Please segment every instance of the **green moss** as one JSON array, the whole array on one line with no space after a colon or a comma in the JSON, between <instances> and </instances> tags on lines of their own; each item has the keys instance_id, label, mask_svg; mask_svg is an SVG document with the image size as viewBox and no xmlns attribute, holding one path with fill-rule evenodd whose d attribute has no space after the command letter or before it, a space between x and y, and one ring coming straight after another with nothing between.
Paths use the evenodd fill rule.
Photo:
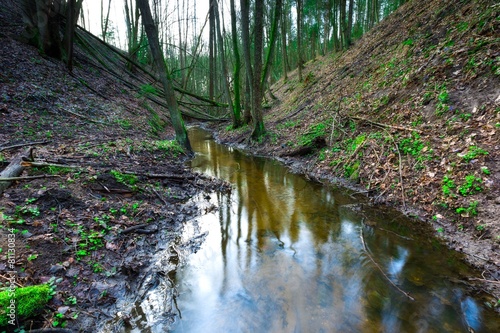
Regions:
<instances>
[{"instance_id":1,"label":"green moss","mask_svg":"<svg viewBox=\"0 0 500 333\"><path fill-rule=\"evenodd\" d=\"M15 289L15 295L12 299L12 292L8 290L0 292L0 326L6 326L12 318L8 316L11 310L9 307L11 304L15 304L15 311L16 318L28 318L35 315L44 308L44 307L51 298L51 290L50 286L46 284L30 286ZM11 299L15 301L15 303L11 303Z\"/></svg>"}]
</instances>

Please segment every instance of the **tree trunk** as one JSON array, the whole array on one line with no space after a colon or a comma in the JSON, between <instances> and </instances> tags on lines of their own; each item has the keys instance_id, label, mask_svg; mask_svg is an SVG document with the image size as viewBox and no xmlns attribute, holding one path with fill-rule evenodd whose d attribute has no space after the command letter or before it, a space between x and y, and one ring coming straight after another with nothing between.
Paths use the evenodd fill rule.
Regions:
<instances>
[{"instance_id":1,"label":"tree trunk","mask_svg":"<svg viewBox=\"0 0 500 333\"><path fill-rule=\"evenodd\" d=\"M280 17L281 17L282 5L282 0L276 0L276 6L274 14L274 18L272 22L271 32L270 39L268 47L268 51L266 57L261 83L263 87L267 81L270 71L272 65L272 61L274 54Z\"/></svg>"},{"instance_id":2,"label":"tree trunk","mask_svg":"<svg viewBox=\"0 0 500 333\"><path fill-rule=\"evenodd\" d=\"M302 41L301 43L302 37L302 0L297 0L297 45L298 51L297 49L298 59L298 66L299 82L302 82L303 78L302 77L302 65L303 61L302 56Z\"/></svg>"},{"instance_id":3,"label":"tree trunk","mask_svg":"<svg viewBox=\"0 0 500 333\"><path fill-rule=\"evenodd\" d=\"M215 38L216 40L215 31L215 18L214 13L215 3L214 5L215 0L210 0L209 17L209 97L212 101L214 99L215 89Z\"/></svg>"},{"instance_id":4,"label":"tree trunk","mask_svg":"<svg viewBox=\"0 0 500 333\"><path fill-rule=\"evenodd\" d=\"M144 27L145 28L153 58L164 89L165 98L169 110L170 116L176 135L176 139L183 149L189 154L193 153L183 120L179 110L175 94L161 50L158 36L158 32L153 20L148 0L136 0L136 3L140 10Z\"/></svg>"},{"instance_id":5,"label":"tree trunk","mask_svg":"<svg viewBox=\"0 0 500 333\"><path fill-rule=\"evenodd\" d=\"M104 8L103 4L104 0L101 0L101 23L102 37L103 41L107 42L106 41L107 34L108 32L109 22L110 8L111 4L111 0L108 0L108 7L106 16L104 19Z\"/></svg>"},{"instance_id":6,"label":"tree trunk","mask_svg":"<svg viewBox=\"0 0 500 333\"><path fill-rule=\"evenodd\" d=\"M214 2L216 6L214 10L216 21L219 51L219 57L221 61L222 77L222 81L227 102L230 109L233 124L233 128L238 128L241 120L241 116L239 112L238 114L233 106L230 92L229 87L228 77L224 51L224 44L221 31L220 23L219 10L217 0Z\"/></svg>"},{"instance_id":7,"label":"tree trunk","mask_svg":"<svg viewBox=\"0 0 500 333\"><path fill-rule=\"evenodd\" d=\"M240 73L241 61L239 52L237 32L236 23L236 17L235 4L234 0L230 0L231 26L232 41L234 62L233 76L234 94L234 107L233 105L234 114L241 118L241 106L240 83ZM239 119L235 122L233 118L233 127L235 128L240 126L241 119Z\"/></svg>"},{"instance_id":8,"label":"tree trunk","mask_svg":"<svg viewBox=\"0 0 500 333\"><path fill-rule=\"evenodd\" d=\"M253 97L252 114L254 126L253 131L251 135L252 139L257 140L263 135L265 134L265 130L262 112L262 86L261 82L262 68L263 36L263 24L264 0L255 0L254 23L254 62L253 85Z\"/></svg>"},{"instance_id":9,"label":"tree trunk","mask_svg":"<svg viewBox=\"0 0 500 333\"><path fill-rule=\"evenodd\" d=\"M283 66L282 64L283 70L284 80L287 81L288 79L287 73L288 71L288 65L287 44L287 21L286 19L287 15L286 11L283 11L281 19L281 35L282 41L281 39L282 48Z\"/></svg>"},{"instance_id":10,"label":"tree trunk","mask_svg":"<svg viewBox=\"0 0 500 333\"><path fill-rule=\"evenodd\" d=\"M63 43L65 47L66 64L69 72L72 72L73 64L73 52L74 36L76 25L81 8L83 0L68 0L66 14L66 21L65 34L63 39Z\"/></svg>"},{"instance_id":11,"label":"tree trunk","mask_svg":"<svg viewBox=\"0 0 500 333\"><path fill-rule=\"evenodd\" d=\"M249 11L250 5L249 0L240 0L241 16L241 22L243 54L246 72L247 82L247 87L250 87L249 91L250 95L247 100L250 107L245 109L244 123L247 124L250 122L249 114L252 109L252 102L248 102L252 100L251 94L253 94L252 87L254 80L254 76L251 61L250 45L249 28Z\"/></svg>"}]
</instances>

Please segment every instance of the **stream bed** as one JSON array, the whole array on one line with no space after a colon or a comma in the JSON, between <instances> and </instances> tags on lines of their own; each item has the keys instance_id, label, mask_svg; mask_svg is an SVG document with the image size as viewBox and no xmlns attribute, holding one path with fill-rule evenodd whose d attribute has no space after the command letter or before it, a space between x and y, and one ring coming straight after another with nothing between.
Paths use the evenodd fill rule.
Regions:
<instances>
[{"instance_id":1,"label":"stream bed","mask_svg":"<svg viewBox=\"0 0 500 333\"><path fill-rule=\"evenodd\" d=\"M322 185L290 172L286 167L274 160L246 155L239 150L218 144L203 129L191 128L188 133L197 157L190 163L193 170L229 181L233 187L232 193L211 195L202 199L209 202L203 216L186 224L177 242L181 244L194 237L201 239L195 253L180 255L181 250L171 247L155 255L156 266L164 264L173 266L164 283L155 283L136 304L143 319L142 323L129 332L435 332L500 332L500 316L486 307L480 294L471 294L463 280L476 275L462 262L457 253L450 251L433 236L432 230L422 232L422 225L386 207L373 208L361 199L349 194L347 190ZM169 318L161 321L162 313Z\"/></svg>"}]
</instances>

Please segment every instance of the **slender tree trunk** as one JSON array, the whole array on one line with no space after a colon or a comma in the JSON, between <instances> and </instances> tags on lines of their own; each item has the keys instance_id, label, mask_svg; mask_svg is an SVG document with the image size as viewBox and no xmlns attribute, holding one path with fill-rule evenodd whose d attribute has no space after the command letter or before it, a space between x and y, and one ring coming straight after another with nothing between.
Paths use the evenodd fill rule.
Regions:
<instances>
[{"instance_id":1,"label":"slender tree trunk","mask_svg":"<svg viewBox=\"0 0 500 333\"><path fill-rule=\"evenodd\" d=\"M177 101L171 80L162 54L158 36L158 32L153 19L149 5L148 0L136 0L137 6L140 10L144 27L145 28L153 58L164 89L165 97L169 111L171 120L176 134L176 139L183 149L189 154L193 153L184 123L178 107Z\"/></svg>"},{"instance_id":2,"label":"slender tree trunk","mask_svg":"<svg viewBox=\"0 0 500 333\"><path fill-rule=\"evenodd\" d=\"M302 74L302 67L303 63L302 52L302 6L302 0L297 0L297 45L298 51L297 49L298 59L298 66L299 82L302 82L303 79Z\"/></svg>"},{"instance_id":3,"label":"slender tree trunk","mask_svg":"<svg viewBox=\"0 0 500 333\"><path fill-rule=\"evenodd\" d=\"M287 14L285 10L282 14L281 21L281 36L282 40L281 41L282 47L283 67L282 65L283 69L284 80L287 81L288 79L288 74L287 76L288 69L288 65L287 44L287 19L286 21Z\"/></svg>"},{"instance_id":4,"label":"slender tree trunk","mask_svg":"<svg viewBox=\"0 0 500 333\"><path fill-rule=\"evenodd\" d=\"M67 68L71 74L73 67L73 46L75 26L77 19L77 15L80 9L77 6L76 0L68 0L67 4L65 33L64 35L63 42L65 49L65 53ZM81 0L80 0L78 5L81 5Z\"/></svg>"},{"instance_id":5,"label":"slender tree trunk","mask_svg":"<svg viewBox=\"0 0 500 333\"><path fill-rule=\"evenodd\" d=\"M254 80L254 76L251 61L250 44L249 29L249 25L250 5L249 0L240 0L241 16L242 43L243 49L243 56L245 65L247 80L247 87L252 87ZM244 120L245 124L249 124L250 120L249 114L252 108L252 103L248 103L250 107L245 108L245 113ZM252 88L249 88L250 94L253 94ZM247 101L253 100L252 99L251 95Z\"/></svg>"},{"instance_id":6,"label":"slender tree trunk","mask_svg":"<svg viewBox=\"0 0 500 333\"><path fill-rule=\"evenodd\" d=\"M107 11L106 18L104 18L104 0L101 0L101 22L102 38L105 43L106 41L109 23L110 8L111 4L111 0L108 0L108 7Z\"/></svg>"},{"instance_id":7,"label":"slender tree trunk","mask_svg":"<svg viewBox=\"0 0 500 333\"><path fill-rule=\"evenodd\" d=\"M263 135L265 134L265 130L262 112L262 86L261 82L262 68L263 36L263 24L264 0L255 0L254 23L254 48L255 46L254 55L253 91L252 100L253 98L252 113L254 127L251 135L252 139L257 140Z\"/></svg>"},{"instance_id":8,"label":"slender tree trunk","mask_svg":"<svg viewBox=\"0 0 500 333\"><path fill-rule=\"evenodd\" d=\"M276 5L274 13L274 17L272 23L270 38L269 44L262 76L261 83L263 87L268 79L268 78L272 64L272 60L274 57L275 48L279 24L279 20L281 16L282 6L282 0L276 0Z\"/></svg>"},{"instance_id":9,"label":"slender tree trunk","mask_svg":"<svg viewBox=\"0 0 500 333\"><path fill-rule=\"evenodd\" d=\"M233 124L233 128L237 128L241 121L241 117L240 113L237 113L233 105L229 88L228 76L226 64L225 59L224 48L224 44L221 31L219 12L218 4L216 0L214 5L216 6L214 11L216 20L218 41L219 51L219 58L221 62L222 76L223 85L227 103L228 103L230 110Z\"/></svg>"},{"instance_id":10,"label":"slender tree trunk","mask_svg":"<svg viewBox=\"0 0 500 333\"><path fill-rule=\"evenodd\" d=\"M347 22L346 43L347 41L346 46L349 47L352 43L352 38L353 22L354 2L355 1L351 0L349 2L348 15Z\"/></svg>"},{"instance_id":11,"label":"slender tree trunk","mask_svg":"<svg viewBox=\"0 0 500 333\"><path fill-rule=\"evenodd\" d=\"M234 103L233 110L234 108L234 113L240 117L241 113L240 73L241 61L239 51L237 32L236 17L235 4L234 0L230 0L231 26L232 42L234 62L233 76L234 94ZM241 118L235 124L233 120L233 127L235 128L240 126Z\"/></svg>"},{"instance_id":12,"label":"slender tree trunk","mask_svg":"<svg viewBox=\"0 0 500 333\"><path fill-rule=\"evenodd\" d=\"M215 41L216 37L215 32L215 17L214 13L215 3L214 5L215 0L210 0L209 17L209 97L212 101L214 99L215 89Z\"/></svg>"}]
</instances>

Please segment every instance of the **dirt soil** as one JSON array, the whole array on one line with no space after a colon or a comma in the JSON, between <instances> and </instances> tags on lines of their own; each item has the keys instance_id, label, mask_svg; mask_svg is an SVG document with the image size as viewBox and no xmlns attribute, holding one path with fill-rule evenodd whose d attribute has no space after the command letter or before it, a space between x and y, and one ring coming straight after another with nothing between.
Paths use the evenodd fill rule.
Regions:
<instances>
[{"instance_id":1,"label":"dirt soil","mask_svg":"<svg viewBox=\"0 0 500 333\"><path fill-rule=\"evenodd\" d=\"M427 1L410 1L382 22L345 52L320 56L304 65L302 82L295 70L271 86L272 96L268 92L264 120L268 135L259 142L248 141L251 129L248 125L234 130L229 124L213 125L220 142L240 147L254 153L275 158L313 179L325 183L340 183L368 196L373 204L393 206L411 218L421 220L423 227L431 226L448 246L464 254L464 260L477 269L480 278L471 282L494 296L493 307L500 311L500 35L500 6L493 1L465 1L431 0Z\"/></svg>"},{"instance_id":2,"label":"dirt soil","mask_svg":"<svg viewBox=\"0 0 500 333\"><path fill-rule=\"evenodd\" d=\"M228 184L191 171L185 164L190 157L183 154L175 143L173 130L169 127L158 135L148 123L149 113L144 107L145 99L96 67L92 67L89 58L77 48L74 72L70 75L62 62L41 56L37 50L19 40L22 29L20 17L0 7L0 142L0 171L17 155L32 146L34 161L33 165L26 167L20 177L43 177L16 181L0 197L0 249L0 285L6 286L9 268L7 264L8 234L14 229L16 237L15 267L17 286L23 286L46 283L52 278L56 279L56 292L45 311L35 318L19 318L19 325L27 329L56 328L82 332L95 332L96 325L114 314L116 301L126 294L133 293L141 287L139 283L159 243L164 246L178 237L185 223L205 213L207 197L212 191L230 191ZM176 244L177 248L188 247L196 252L196 247L190 244ZM13 331L15 327L2 328ZM160 114L165 110L155 109Z\"/></svg>"}]
</instances>

